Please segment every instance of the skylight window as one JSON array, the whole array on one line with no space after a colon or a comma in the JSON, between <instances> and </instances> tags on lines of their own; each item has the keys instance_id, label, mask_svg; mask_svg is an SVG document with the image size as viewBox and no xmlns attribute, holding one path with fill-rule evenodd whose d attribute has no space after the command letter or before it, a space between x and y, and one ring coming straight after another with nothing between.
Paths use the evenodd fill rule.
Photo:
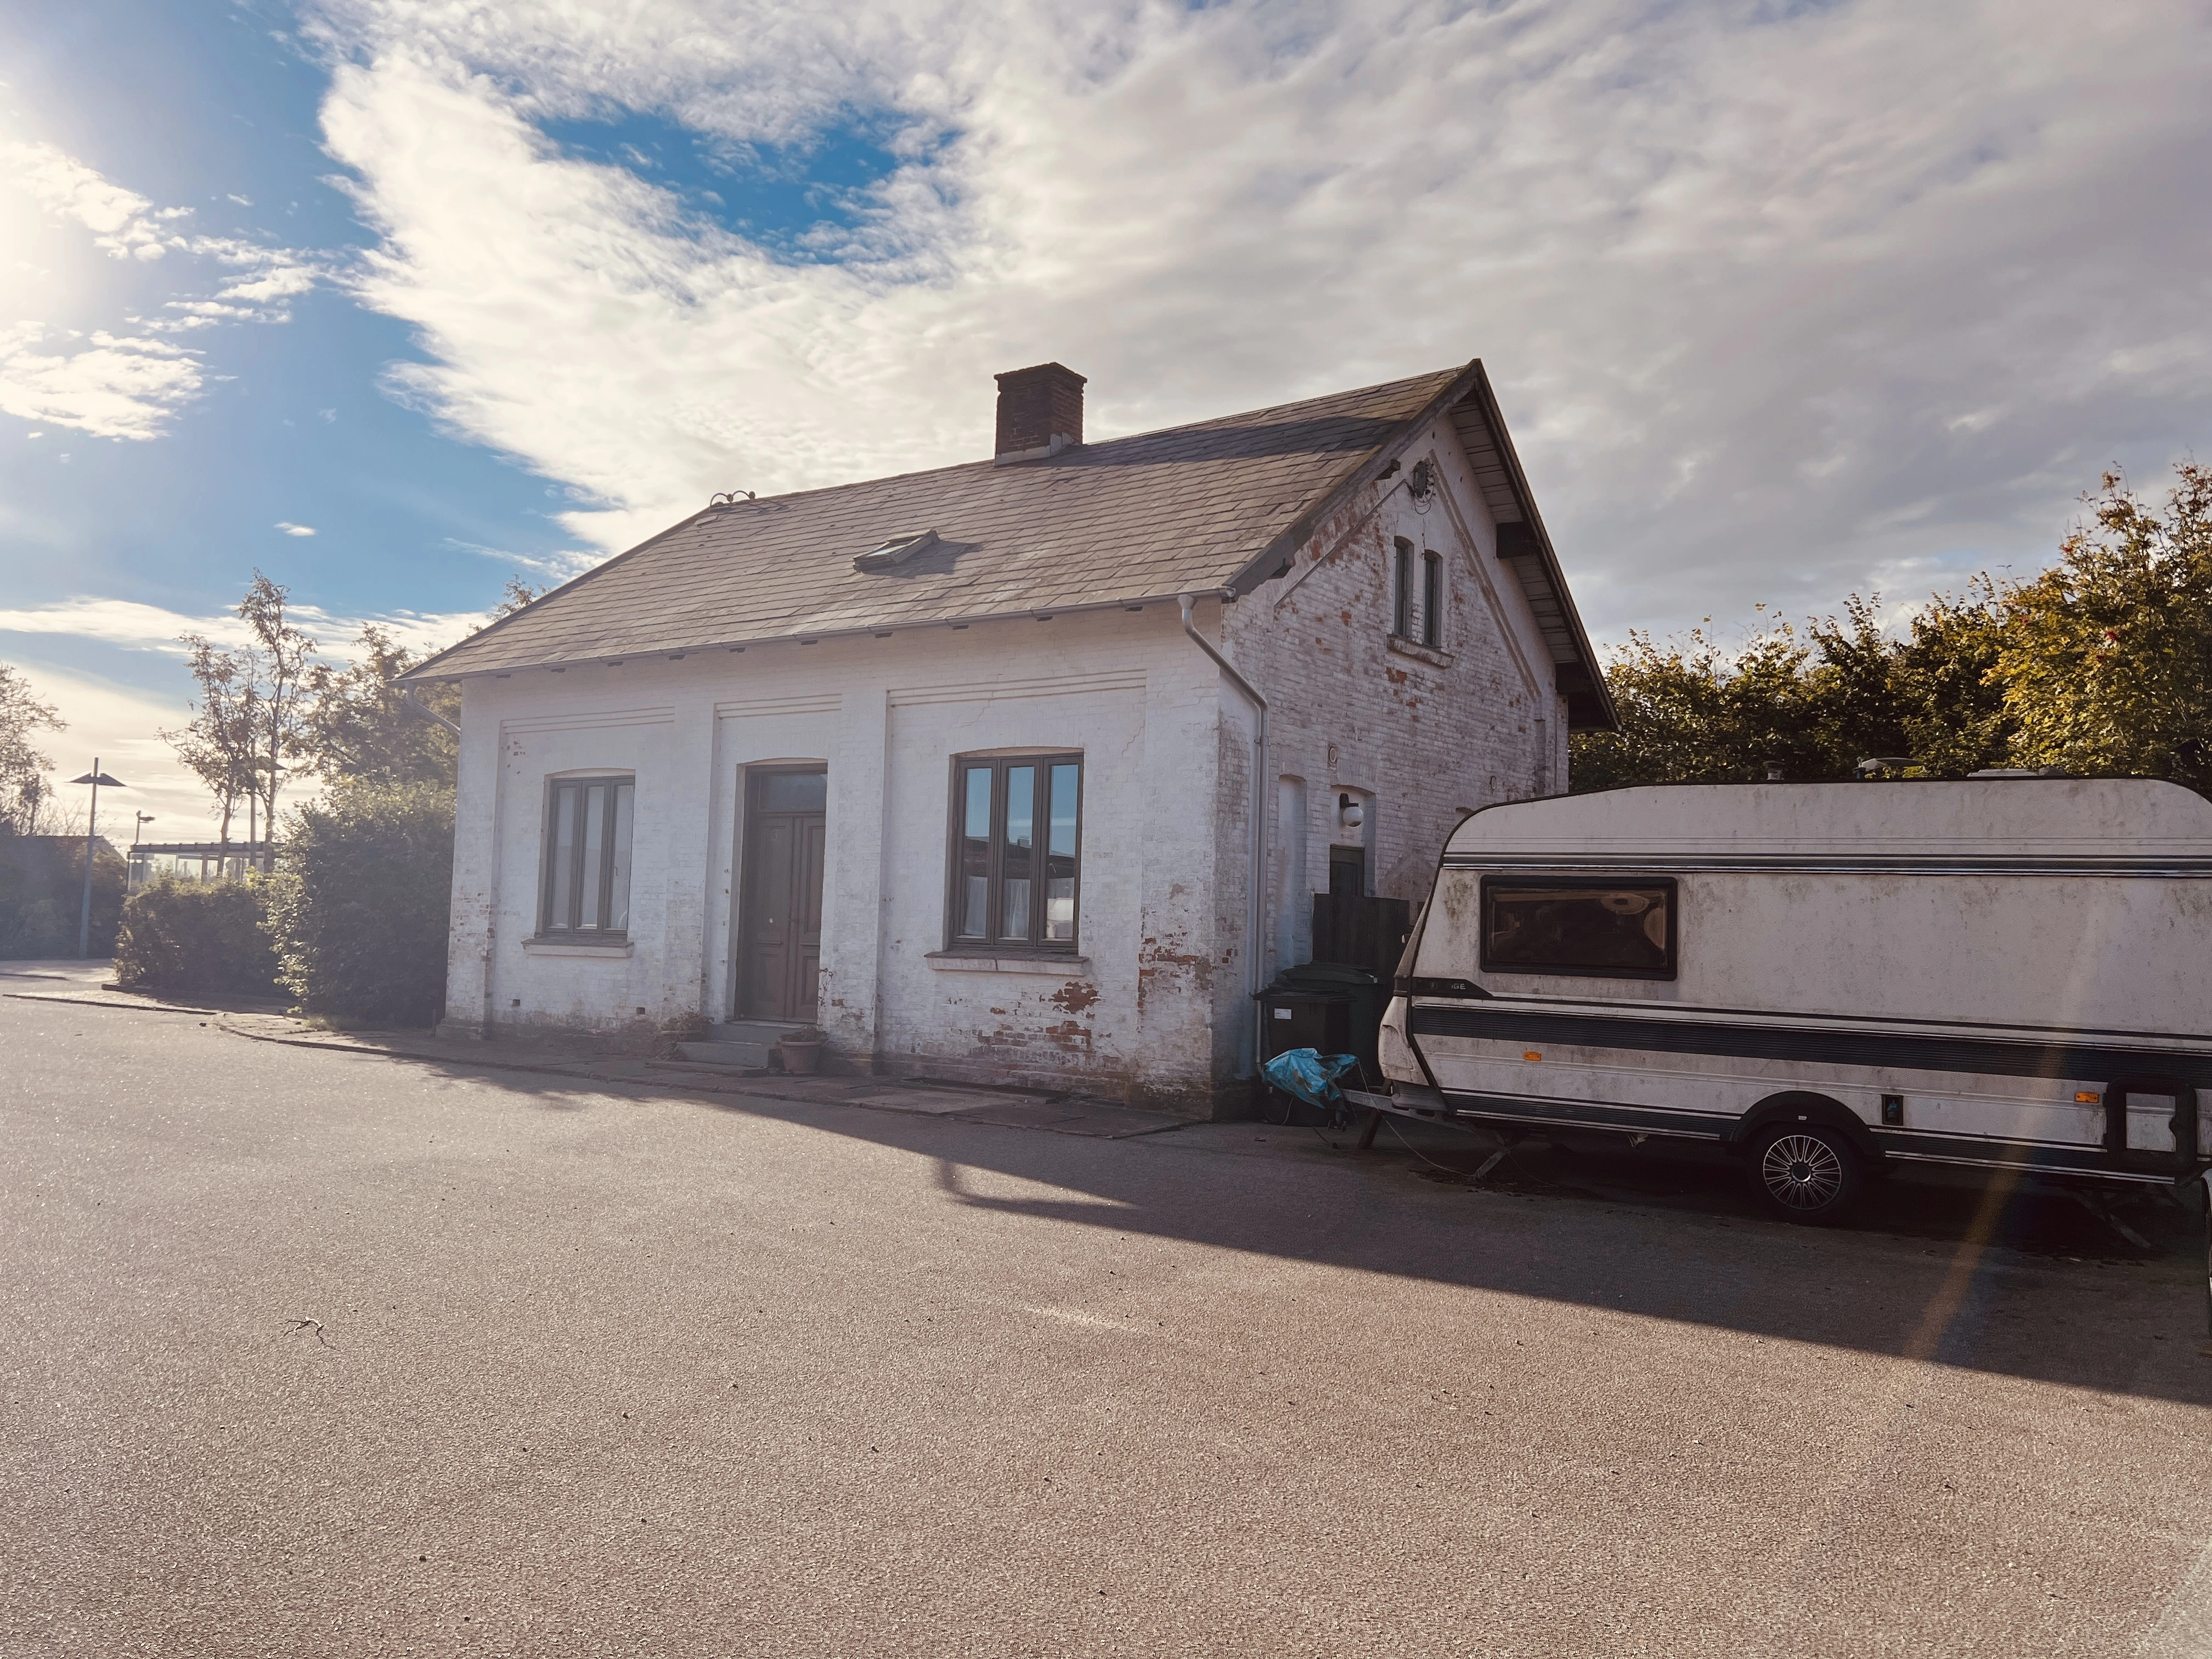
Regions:
<instances>
[{"instance_id":1,"label":"skylight window","mask_svg":"<svg viewBox=\"0 0 2212 1659\"><path fill-rule=\"evenodd\" d=\"M933 528L918 532L906 532L892 536L871 550L855 556L854 565L856 570L866 572L885 569L899 565L915 555L939 544L939 534Z\"/></svg>"}]
</instances>

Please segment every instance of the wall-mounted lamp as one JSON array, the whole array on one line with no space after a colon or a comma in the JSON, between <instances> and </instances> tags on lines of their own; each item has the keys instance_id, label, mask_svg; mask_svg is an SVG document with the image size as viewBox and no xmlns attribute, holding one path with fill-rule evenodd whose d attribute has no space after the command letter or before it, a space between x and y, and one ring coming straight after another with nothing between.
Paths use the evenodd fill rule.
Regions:
<instances>
[{"instance_id":1,"label":"wall-mounted lamp","mask_svg":"<svg viewBox=\"0 0 2212 1659\"><path fill-rule=\"evenodd\" d=\"M1339 806L1340 823L1346 830L1356 830L1364 823L1364 805L1347 794L1340 793Z\"/></svg>"}]
</instances>

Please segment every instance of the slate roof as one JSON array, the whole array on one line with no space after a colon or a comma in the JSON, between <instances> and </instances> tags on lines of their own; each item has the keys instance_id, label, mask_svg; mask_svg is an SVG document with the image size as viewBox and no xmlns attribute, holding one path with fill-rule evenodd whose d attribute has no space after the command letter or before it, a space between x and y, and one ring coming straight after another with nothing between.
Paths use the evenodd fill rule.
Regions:
<instances>
[{"instance_id":1,"label":"slate roof","mask_svg":"<svg viewBox=\"0 0 2212 1659\"><path fill-rule=\"evenodd\" d=\"M1000 465L986 461L707 508L411 670L409 681L453 679L526 668L1160 601L1184 592L1242 594L1279 572L1318 522L1388 466L1395 450L1439 414L1450 412L1499 525L1519 526L1498 549L1536 607L1576 727L1614 724L1592 655L1478 361L1465 367L1156 432L1073 447L1054 456ZM888 569L856 572L852 561L896 534L931 530L939 542Z\"/></svg>"}]
</instances>

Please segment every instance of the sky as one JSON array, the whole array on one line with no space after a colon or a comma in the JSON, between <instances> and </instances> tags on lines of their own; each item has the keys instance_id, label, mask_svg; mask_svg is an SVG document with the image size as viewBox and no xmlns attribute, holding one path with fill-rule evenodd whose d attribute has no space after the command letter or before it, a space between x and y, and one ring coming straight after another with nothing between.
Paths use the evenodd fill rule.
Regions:
<instances>
[{"instance_id":1,"label":"sky","mask_svg":"<svg viewBox=\"0 0 2212 1659\"><path fill-rule=\"evenodd\" d=\"M2202 1L1583 1L1482 4L897 0L826 8L743 0L332 0L76 1L0 11L0 659L20 668L70 723L43 744L64 778L102 760L154 839L208 835L212 811L159 738L188 714L180 633L222 637L256 568L287 585L312 633L335 653L373 620L426 648L467 633L514 574L538 584L575 574L734 488L768 494L980 458L988 451L995 371L1056 359L1087 375L1091 436L1143 430L1484 359L1586 621L1597 639L1833 611L1849 592L1881 592L1895 613L1982 568L2026 575L2048 561L2108 467L2155 495L2175 461L2212 450L2212 9Z\"/></svg>"}]
</instances>

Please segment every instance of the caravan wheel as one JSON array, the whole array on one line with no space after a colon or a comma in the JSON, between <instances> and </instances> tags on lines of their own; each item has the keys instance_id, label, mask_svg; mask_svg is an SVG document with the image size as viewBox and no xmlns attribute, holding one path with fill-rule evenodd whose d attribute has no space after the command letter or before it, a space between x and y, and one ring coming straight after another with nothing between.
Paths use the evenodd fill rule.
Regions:
<instances>
[{"instance_id":1,"label":"caravan wheel","mask_svg":"<svg viewBox=\"0 0 2212 1659\"><path fill-rule=\"evenodd\" d=\"M1759 1138L1752 1149L1749 1169L1753 1187L1770 1212L1783 1219L1806 1224L1827 1224L1841 1219L1856 1203L1863 1185L1863 1172L1856 1152L1839 1132L1819 1125L1801 1122L1775 1127Z\"/></svg>"}]
</instances>

